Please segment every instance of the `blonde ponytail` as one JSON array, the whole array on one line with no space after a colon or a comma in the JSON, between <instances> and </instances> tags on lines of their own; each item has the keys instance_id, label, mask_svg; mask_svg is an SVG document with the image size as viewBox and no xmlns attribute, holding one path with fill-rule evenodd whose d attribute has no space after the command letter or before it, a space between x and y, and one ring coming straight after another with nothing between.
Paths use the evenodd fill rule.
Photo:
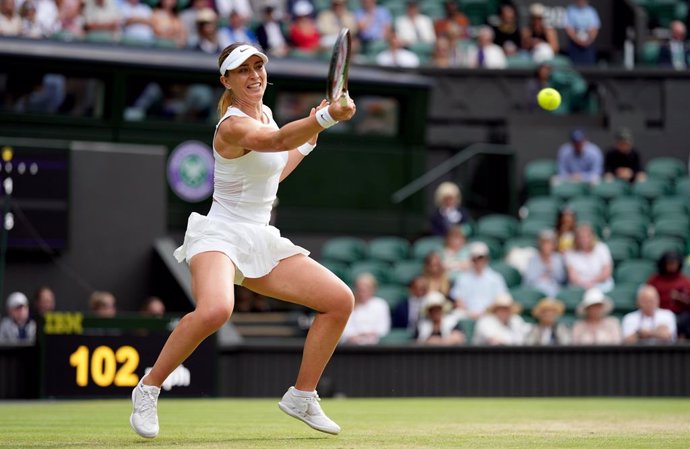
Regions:
<instances>
[{"instance_id":1,"label":"blonde ponytail","mask_svg":"<svg viewBox=\"0 0 690 449\"><path fill-rule=\"evenodd\" d=\"M230 90L226 89L220 99L218 105L218 114L219 118L223 116L228 108L232 103L232 94Z\"/></svg>"}]
</instances>

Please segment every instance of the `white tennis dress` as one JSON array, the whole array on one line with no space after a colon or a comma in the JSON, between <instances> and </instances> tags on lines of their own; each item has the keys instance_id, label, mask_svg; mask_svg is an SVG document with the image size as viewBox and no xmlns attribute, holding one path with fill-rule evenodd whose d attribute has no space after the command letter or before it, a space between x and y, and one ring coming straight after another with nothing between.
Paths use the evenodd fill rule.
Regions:
<instances>
[{"instance_id":1,"label":"white tennis dress","mask_svg":"<svg viewBox=\"0 0 690 449\"><path fill-rule=\"evenodd\" d=\"M263 152L253 151L234 159L225 159L214 149L214 192L212 205L207 217L194 212L190 215L183 244L173 253L178 262L186 260L188 264L192 257L202 252L218 251L227 255L236 267L234 283L241 285L245 277L256 278L266 275L283 259L298 254L309 255L309 251L282 237L278 229L268 224L278 188L280 176L288 160L288 152ZM229 107L216 126L216 130L225 119L232 116L250 117L237 108ZM264 106L264 111L269 118L271 126L278 128L268 108Z\"/></svg>"}]
</instances>

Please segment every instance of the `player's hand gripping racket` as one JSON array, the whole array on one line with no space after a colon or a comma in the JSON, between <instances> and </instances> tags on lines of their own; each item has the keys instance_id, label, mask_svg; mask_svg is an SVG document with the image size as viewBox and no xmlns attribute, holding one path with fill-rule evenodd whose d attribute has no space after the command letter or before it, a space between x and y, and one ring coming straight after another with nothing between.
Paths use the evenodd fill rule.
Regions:
<instances>
[{"instance_id":1,"label":"player's hand gripping racket","mask_svg":"<svg viewBox=\"0 0 690 449\"><path fill-rule=\"evenodd\" d=\"M349 29L343 28L340 32L334 46L330 62L327 85L327 99L332 105L336 100L340 100L343 107L347 106L348 102L348 79L351 50L351 37Z\"/></svg>"}]
</instances>

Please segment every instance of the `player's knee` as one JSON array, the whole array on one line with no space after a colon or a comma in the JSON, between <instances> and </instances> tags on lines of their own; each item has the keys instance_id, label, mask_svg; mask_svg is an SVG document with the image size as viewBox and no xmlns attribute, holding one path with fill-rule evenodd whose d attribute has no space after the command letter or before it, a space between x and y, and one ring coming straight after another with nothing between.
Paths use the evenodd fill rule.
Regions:
<instances>
[{"instance_id":1,"label":"player's knee","mask_svg":"<svg viewBox=\"0 0 690 449\"><path fill-rule=\"evenodd\" d=\"M196 312L206 327L210 329L217 329L224 325L229 320L232 313L232 304L230 300L225 301L219 301L215 304L198 309Z\"/></svg>"},{"instance_id":2,"label":"player's knee","mask_svg":"<svg viewBox=\"0 0 690 449\"><path fill-rule=\"evenodd\" d=\"M354 296L350 288L344 286L338 290L334 299L332 312L340 316L345 320L347 320L351 314L354 308Z\"/></svg>"}]
</instances>

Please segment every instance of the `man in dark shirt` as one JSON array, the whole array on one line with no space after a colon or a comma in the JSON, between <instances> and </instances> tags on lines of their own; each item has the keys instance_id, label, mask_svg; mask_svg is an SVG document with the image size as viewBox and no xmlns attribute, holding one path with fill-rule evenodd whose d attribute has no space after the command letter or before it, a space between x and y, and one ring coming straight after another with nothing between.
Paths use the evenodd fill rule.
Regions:
<instances>
[{"instance_id":1,"label":"man in dark shirt","mask_svg":"<svg viewBox=\"0 0 690 449\"><path fill-rule=\"evenodd\" d=\"M641 171L641 166L639 154L633 147L633 136L629 129L625 128L621 128L616 134L614 144L605 155L605 177L610 180L616 178L626 181L631 182L644 180L646 177L645 173Z\"/></svg>"}]
</instances>

